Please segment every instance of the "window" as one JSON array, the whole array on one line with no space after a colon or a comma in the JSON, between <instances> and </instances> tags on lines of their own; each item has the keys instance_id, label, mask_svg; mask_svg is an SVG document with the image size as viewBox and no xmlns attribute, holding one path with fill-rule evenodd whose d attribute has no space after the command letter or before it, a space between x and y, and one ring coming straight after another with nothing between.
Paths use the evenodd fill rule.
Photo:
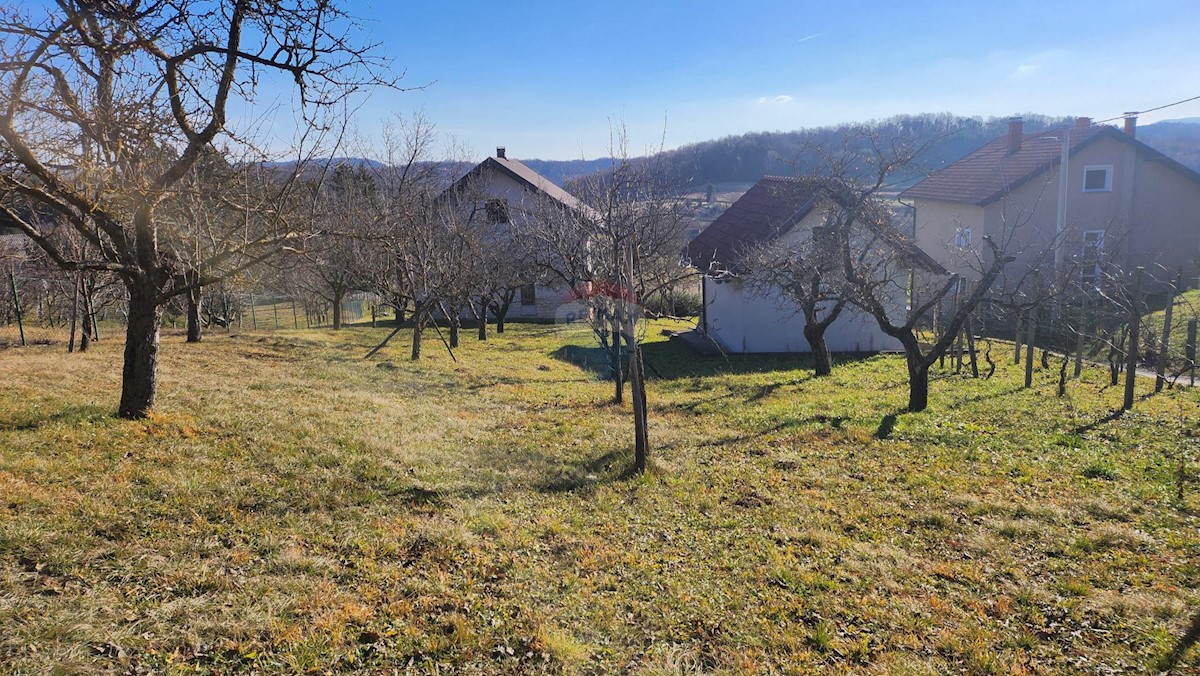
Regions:
<instances>
[{"instance_id":1,"label":"window","mask_svg":"<svg viewBox=\"0 0 1200 676\"><path fill-rule=\"evenodd\" d=\"M1090 230L1082 232L1081 257L1081 282L1085 291L1097 288L1100 277L1100 268L1102 260L1105 230Z\"/></svg>"},{"instance_id":2,"label":"window","mask_svg":"<svg viewBox=\"0 0 1200 676\"><path fill-rule=\"evenodd\" d=\"M536 305L536 293L534 285L525 285L520 288L520 301L522 305Z\"/></svg>"},{"instance_id":3,"label":"window","mask_svg":"<svg viewBox=\"0 0 1200 676\"><path fill-rule=\"evenodd\" d=\"M1112 190L1112 175L1113 167L1110 165L1102 166L1086 166L1084 170L1084 179L1083 192L1108 192Z\"/></svg>"},{"instance_id":4,"label":"window","mask_svg":"<svg viewBox=\"0 0 1200 676\"><path fill-rule=\"evenodd\" d=\"M824 269L836 263L836 257L838 253L838 247L837 234L834 228L826 226L817 226L812 229L813 255L817 262L819 268Z\"/></svg>"},{"instance_id":5,"label":"window","mask_svg":"<svg viewBox=\"0 0 1200 676\"><path fill-rule=\"evenodd\" d=\"M954 240L954 247L958 249L970 249L972 245L972 229L969 227L958 227L956 230Z\"/></svg>"},{"instance_id":6,"label":"window","mask_svg":"<svg viewBox=\"0 0 1200 676\"><path fill-rule=\"evenodd\" d=\"M496 224L507 223L509 220L508 204L506 199L499 198L488 200L485 205L487 220L487 224Z\"/></svg>"}]
</instances>

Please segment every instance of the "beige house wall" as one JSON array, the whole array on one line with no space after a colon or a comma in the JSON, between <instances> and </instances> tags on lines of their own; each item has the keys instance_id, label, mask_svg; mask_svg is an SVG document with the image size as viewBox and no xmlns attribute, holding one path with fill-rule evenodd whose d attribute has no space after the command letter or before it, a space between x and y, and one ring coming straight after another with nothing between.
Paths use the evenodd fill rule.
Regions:
<instances>
[{"instance_id":1,"label":"beige house wall","mask_svg":"<svg viewBox=\"0 0 1200 676\"><path fill-rule=\"evenodd\" d=\"M971 246L977 248L985 232L983 207L967 204L934 200L920 199L915 201L915 241L917 245L945 267L949 272L964 275L970 275L971 250L962 250L955 246L956 234L959 228L969 228L971 232Z\"/></svg>"},{"instance_id":2,"label":"beige house wall","mask_svg":"<svg viewBox=\"0 0 1200 676\"><path fill-rule=\"evenodd\" d=\"M976 211L982 212L983 227L972 231L974 247L983 250L979 237L985 232L1017 259L1007 267L1005 276L1009 281L1019 279L1034 269L1050 271L1055 258L1054 245L1061 247L1060 259L1068 261L1082 252L1082 233L1091 230L1105 230L1105 251L1124 267L1139 265L1171 270L1181 269L1194 287L1200 250L1200 185L1162 162L1141 156L1133 146L1114 138L1102 137L1069 157L1064 232L1058 237L1059 167L1054 167L1013 189L1011 193L985 207L921 199L916 200L918 244L953 272L970 275L960 253L948 249L942 242L953 241L956 223L973 224L981 220ZM1111 191L1084 192L1084 178L1087 167L1112 166Z\"/></svg>"}]
</instances>

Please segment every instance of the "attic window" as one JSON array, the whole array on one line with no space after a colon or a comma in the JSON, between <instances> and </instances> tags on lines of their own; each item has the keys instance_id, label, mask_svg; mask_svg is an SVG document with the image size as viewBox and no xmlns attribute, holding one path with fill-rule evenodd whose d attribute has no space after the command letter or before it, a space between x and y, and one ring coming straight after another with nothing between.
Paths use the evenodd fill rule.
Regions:
<instances>
[{"instance_id":1,"label":"attic window","mask_svg":"<svg viewBox=\"0 0 1200 676\"><path fill-rule=\"evenodd\" d=\"M499 198L488 200L485 205L487 220L488 224L496 224L507 223L509 219L508 203L506 199Z\"/></svg>"},{"instance_id":2,"label":"attic window","mask_svg":"<svg viewBox=\"0 0 1200 676\"><path fill-rule=\"evenodd\" d=\"M1084 179L1083 192L1108 192L1112 190L1112 175L1113 167L1110 165L1102 166L1086 166L1084 170Z\"/></svg>"},{"instance_id":3,"label":"attic window","mask_svg":"<svg viewBox=\"0 0 1200 676\"><path fill-rule=\"evenodd\" d=\"M817 226L812 228L813 255L816 259L819 268L826 269L835 264L838 251L838 244L837 233L833 228L826 226Z\"/></svg>"}]
</instances>

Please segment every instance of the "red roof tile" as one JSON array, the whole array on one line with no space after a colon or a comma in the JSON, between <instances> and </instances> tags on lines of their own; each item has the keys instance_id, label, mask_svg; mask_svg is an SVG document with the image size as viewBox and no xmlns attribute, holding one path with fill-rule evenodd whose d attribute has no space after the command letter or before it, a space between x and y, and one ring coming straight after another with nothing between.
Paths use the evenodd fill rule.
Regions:
<instances>
[{"instance_id":1,"label":"red roof tile","mask_svg":"<svg viewBox=\"0 0 1200 676\"><path fill-rule=\"evenodd\" d=\"M1061 136L1065 128L1059 128L1023 135L1020 149L1014 153L1008 153L1008 135L1000 137L901 193L902 198L923 198L982 205L993 202L1033 176L1043 174L1061 161L1062 143ZM1069 128L1070 151L1074 152L1109 131L1119 134L1113 127L1090 126L1085 128Z\"/></svg>"}]
</instances>

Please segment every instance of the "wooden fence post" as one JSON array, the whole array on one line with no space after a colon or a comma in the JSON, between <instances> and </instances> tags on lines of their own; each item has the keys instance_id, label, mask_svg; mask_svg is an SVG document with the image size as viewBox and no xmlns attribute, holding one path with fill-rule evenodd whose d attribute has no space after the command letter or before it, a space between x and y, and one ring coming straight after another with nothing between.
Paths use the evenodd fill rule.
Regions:
<instances>
[{"instance_id":1,"label":"wooden fence post","mask_svg":"<svg viewBox=\"0 0 1200 676\"><path fill-rule=\"evenodd\" d=\"M15 273L10 272L10 284L12 293L16 319L18 324L21 346L27 346L23 325L23 320L18 291L15 278Z\"/></svg>"},{"instance_id":2,"label":"wooden fence post","mask_svg":"<svg viewBox=\"0 0 1200 676\"><path fill-rule=\"evenodd\" d=\"M255 305L255 300L254 295L252 292L250 295L250 307L252 319L252 330L257 330L256 316Z\"/></svg>"},{"instance_id":3,"label":"wooden fence post","mask_svg":"<svg viewBox=\"0 0 1200 676\"><path fill-rule=\"evenodd\" d=\"M1141 290L1144 273L1144 267L1139 267L1135 269L1134 285L1130 304L1129 323L1129 339L1126 351L1126 380L1124 390L1123 410L1129 410L1133 409L1139 347Z\"/></svg>"},{"instance_id":4,"label":"wooden fence post","mask_svg":"<svg viewBox=\"0 0 1200 676\"><path fill-rule=\"evenodd\" d=\"M1170 332L1172 321L1174 303L1176 290L1182 279L1182 274L1180 270L1175 280L1168 288L1164 316L1156 374L1155 392L1161 392L1166 382L1165 376L1168 358Z\"/></svg>"},{"instance_id":5,"label":"wooden fence post","mask_svg":"<svg viewBox=\"0 0 1200 676\"><path fill-rule=\"evenodd\" d=\"M1082 356L1086 342L1085 338L1090 326L1088 310L1088 297L1085 293L1080 305L1080 310L1077 328L1076 347L1074 361L1074 378L1077 379L1081 377L1082 367Z\"/></svg>"},{"instance_id":6,"label":"wooden fence post","mask_svg":"<svg viewBox=\"0 0 1200 676\"><path fill-rule=\"evenodd\" d=\"M1188 321L1187 330L1186 357L1190 374L1190 385L1194 386L1196 377L1196 363L1197 326L1198 322L1195 318Z\"/></svg>"},{"instance_id":7,"label":"wooden fence post","mask_svg":"<svg viewBox=\"0 0 1200 676\"><path fill-rule=\"evenodd\" d=\"M1025 368L1024 387L1029 389L1032 385L1032 379L1034 352L1036 343L1037 322L1037 309L1036 305L1027 310L1026 322L1027 328L1025 362Z\"/></svg>"},{"instance_id":8,"label":"wooden fence post","mask_svg":"<svg viewBox=\"0 0 1200 676\"><path fill-rule=\"evenodd\" d=\"M1021 360L1022 346L1022 333L1024 329L1021 313L1014 309L1014 350L1013 365L1019 365Z\"/></svg>"}]
</instances>

